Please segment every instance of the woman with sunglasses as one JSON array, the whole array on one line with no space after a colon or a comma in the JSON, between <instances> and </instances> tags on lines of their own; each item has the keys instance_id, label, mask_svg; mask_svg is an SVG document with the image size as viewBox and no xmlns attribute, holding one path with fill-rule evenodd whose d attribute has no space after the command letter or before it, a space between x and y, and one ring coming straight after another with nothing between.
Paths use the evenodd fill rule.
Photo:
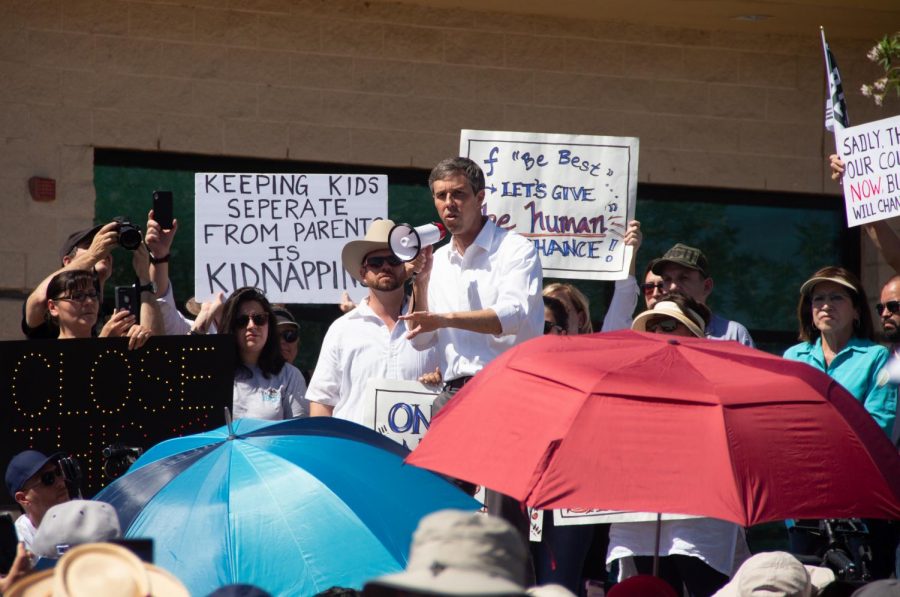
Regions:
<instances>
[{"instance_id":1,"label":"woman with sunglasses","mask_svg":"<svg viewBox=\"0 0 900 597\"><path fill-rule=\"evenodd\" d=\"M730 573L749 553L744 535L739 526L733 523L709 518L692 518L683 520L664 520L660 524L659 555L659 576L673 587L679 595L710 596L727 583ZM654 303L653 308L640 313L633 322L632 329L636 331L702 339L710 318L710 309L681 293L671 293ZM656 522L628 522L611 524L608 563L631 556L637 572L641 574L652 573L653 557L656 547Z\"/></svg>"},{"instance_id":2,"label":"woman with sunglasses","mask_svg":"<svg viewBox=\"0 0 900 597\"><path fill-rule=\"evenodd\" d=\"M635 319L631 328L636 331L665 334L686 337L705 337L704 331L709 322L711 315L710 310L704 305L685 295L676 292L668 294L662 299L654 303L653 307L639 314Z\"/></svg>"},{"instance_id":3,"label":"woman with sunglasses","mask_svg":"<svg viewBox=\"0 0 900 597\"><path fill-rule=\"evenodd\" d=\"M51 321L59 327L58 339L89 338L93 336L93 329L99 316L100 301L95 283L94 274L86 270L68 270L59 273L50 280L47 287L47 307ZM135 318L126 310L119 310L111 316L99 333L98 337L129 337L129 349L140 348L152 334L148 328L135 323Z\"/></svg>"},{"instance_id":4,"label":"woman with sunglasses","mask_svg":"<svg viewBox=\"0 0 900 597\"><path fill-rule=\"evenodd\" d=\"M799 338L801 342L785 351L784 358L804 362L827 373L852 394L866 409L886 434L890 437L893 429L897 403L897 386L878 384L878 375L889 358L888 350L873 341L874 330L866 296L860 281L854 274L843 268L830 266L818 270L801 286L797 314L799 322Z\"/></svg>"},{"instance_id":5,"label":"woman with sunglasses","mask_svg":"<svg viewBox=\"0 0 900 597\"><path fill-rule=\"evenodd\" d=\"M275 313L265 295L256 288L245 287L237 289L225 303L223 309L220 333L234 334L235 338L236 367L233 396L233 417L238 418L253 418L269 420L278 420L309 415L309 405L305 397L306 385L300 370L286 362L281 352Z\"/></svg>"}]
</instances>

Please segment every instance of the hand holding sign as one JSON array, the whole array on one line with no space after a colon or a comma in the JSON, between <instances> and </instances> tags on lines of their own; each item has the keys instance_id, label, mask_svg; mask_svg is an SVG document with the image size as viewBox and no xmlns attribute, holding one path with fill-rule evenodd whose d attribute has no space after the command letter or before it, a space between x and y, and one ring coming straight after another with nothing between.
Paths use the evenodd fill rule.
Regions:
<instances>
[{"instance_id":1,"label":"hand holding sign","mask_svg":"<svg viewBox=\"0 0 900 597\"><path fill-rule=\"evenodd\" d=\"M864 224L900 215L900 115L859 126L836 130L835 134L840 160L831 159L832 179L842 179L848 226Z\"/></svg>"}]
</instances>

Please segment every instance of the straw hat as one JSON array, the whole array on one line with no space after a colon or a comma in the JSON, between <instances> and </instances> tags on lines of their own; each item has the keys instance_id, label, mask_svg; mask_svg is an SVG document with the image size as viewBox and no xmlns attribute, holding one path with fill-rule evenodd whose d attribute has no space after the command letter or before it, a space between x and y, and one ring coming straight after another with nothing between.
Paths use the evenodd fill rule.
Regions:
<instances>
[{"instance_id":1,"label":"straw hat","mask_svg":"<svg viewBox=\"0 0 900 597\"><path fill-rule=\"evenodd\" d=\"M651 309L641 313L634 319L631 330L643 332L647 331L646 327L649 320L660 317L668 317L677 320L686 326L691 333L697 337L701 338L705 337L703 317L689 308L687 313L682 312L681 308L675 302L663 300L656 303Z\"/></svg>"},{"instance_id":2,"label":"straw hat","mask_svg":"<svg viewBox=\"0 0 900 597\"><path fill-rule=\"evenodd\" d=\"M107 543L93 543L75 547L66 552L54 569L29 575L16 582L4 595L8 597L127 597L190 597L188 590L178 579L168 572L151 564L144 563L124 547Z\"/></svg>"}]
</instances>

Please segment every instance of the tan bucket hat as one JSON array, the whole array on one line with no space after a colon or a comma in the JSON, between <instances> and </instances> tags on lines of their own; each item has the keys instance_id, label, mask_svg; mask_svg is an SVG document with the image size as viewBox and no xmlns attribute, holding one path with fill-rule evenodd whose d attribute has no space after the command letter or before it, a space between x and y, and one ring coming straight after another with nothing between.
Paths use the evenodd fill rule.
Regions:
<instances>
[{"instance_id":1,"label":"tan bucket hat","mask_svg":"<svg viewBox=\"0 0 900 597\"><path fill-rule=\"evenodd\" d=\"M363 595L388 595L397 590L440 595L525 595L527 551L524 542L518 532L506 521L496 517L456 510L442 510L422 518L414 534L407 566L404 572L380 577L366 584Z\"/></svg>"}]
</instances>

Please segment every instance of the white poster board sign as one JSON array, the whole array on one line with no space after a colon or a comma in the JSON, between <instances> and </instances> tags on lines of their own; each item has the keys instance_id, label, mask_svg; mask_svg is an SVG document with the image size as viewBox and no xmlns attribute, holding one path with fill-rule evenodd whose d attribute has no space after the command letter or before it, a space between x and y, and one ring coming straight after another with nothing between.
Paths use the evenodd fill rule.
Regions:
<instances>
[{"instance_id":1,"label":"white poster board sign","mask_svg":"<svg viewBox=\"0 0 900 597\"><path fill-rule=\"evenodd\" d=\"M843 187L848 226L855 226L889 218L900 215L900 116L889 118L844 129L834 129L838 153L845 164Z\"/></svg>"},{"instance_id":2,"label":"white poster board sign","mask_svg":"<svg viewBox=\"0 0 900 597\"><path fill-rule=\"evenodd\" d=\"M426 385L416 381L370 378L365 389L365 409L363 425L394 440L412 450L416 447L429 426L432 418L432 404L441 391L439 387Z\"/></svg>"},{"instance_id":3,"label":"white poster board sign","mask_svg":"<svg viewBox=\"0 0 900 597\"><path fill-rule=\"evenodd\" d=\"M545 277L604 280L623 279L627 276L632 250L622 243L628 221L634 218L637 184L639 142L637 138L491 131L461 130L460 155L468 157L480 165L486 176L485 212L500 227L513 230L534 241L541 260Z\"/></svg>"},{"instance_id":4,"label":"white poster board sign","mask_svg":"<svg viewBox=\"0 0 900 597\"><path fill-rule=\"evenodd\" d=\"M195 179L195 296L198 301L208 300L221 291L227 296L238 287L253 286L264 290L270 301L290 303L336 303L345 289L357 300L366 293L343 268L340 257L343 246L349 241L363 238L372 220L387 218L387 175L318 174L196 173Z\"/></svg>"},{"instance_id":5,"label":"white poster board sign","mask_svg":"<svg viewBox=\"0 0 900 597\"><path fill-rule=\"evenodd\" d=\"M559 526L610 523L617 522L644 522L657 520L657 513L653 513L607 510L583 509L562 509L553 511L554 517L554 525ZM672 514L662 513L661 520L673 520L698 518L694 515Z\"/></svg>"}]
</instances>

